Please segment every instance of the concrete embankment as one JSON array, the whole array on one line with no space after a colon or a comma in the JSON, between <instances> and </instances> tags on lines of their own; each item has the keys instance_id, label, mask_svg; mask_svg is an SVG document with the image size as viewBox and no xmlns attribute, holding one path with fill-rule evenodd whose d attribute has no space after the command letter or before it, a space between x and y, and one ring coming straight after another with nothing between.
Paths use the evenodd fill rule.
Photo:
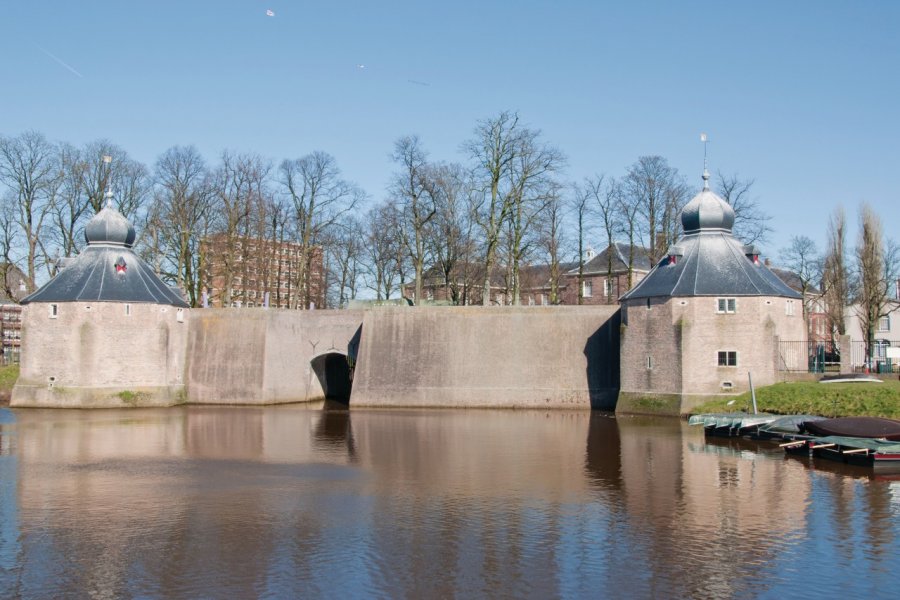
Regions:
<instances>
[{"instance_id":1,"label":"concrete embankment","mask_svg":"<svg viewBox=\"0 0 900 600\"><path fill-rule=\"evenodd\" d=\"M619 381L619 314L617 306L585 307L428 307L385 309L365 312L361 341L350 407L482 407L614 409Z\"/></svg>"}]
</instances>

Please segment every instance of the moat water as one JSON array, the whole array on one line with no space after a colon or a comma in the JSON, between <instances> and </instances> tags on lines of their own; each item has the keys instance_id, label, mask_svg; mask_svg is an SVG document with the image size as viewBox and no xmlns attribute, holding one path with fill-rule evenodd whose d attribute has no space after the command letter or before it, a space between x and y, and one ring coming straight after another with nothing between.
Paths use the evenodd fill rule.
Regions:
<instances>
[{"instance_id":1,"label":"moat water","mask_svg":"<svg viewBox=\"0 0 900 600\"><path fill-rule=\"evenodd\" d=\"M320 407L284 406L265 408L196 407L152 410L80 411L0 409L0 597L183 598L405 598L796 597L895 598L900 588L900 475L785 458L775 445L705 441L702 432L676 419L628 418L588 412L331 410Z\"/></svg>"}]
</instances>

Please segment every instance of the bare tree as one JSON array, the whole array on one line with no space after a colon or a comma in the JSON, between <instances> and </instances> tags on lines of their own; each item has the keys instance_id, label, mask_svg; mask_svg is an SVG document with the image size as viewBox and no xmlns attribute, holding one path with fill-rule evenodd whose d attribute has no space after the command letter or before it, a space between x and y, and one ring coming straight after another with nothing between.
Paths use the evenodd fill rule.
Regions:
<instances>
[{"instance_id":1,"label":"bare tree","mask_svg":"<svg viewBox=\"0 0 900 600\"><path fill-rule=\"evenodd\" d=\"M811 290L815 287L815 282L821 280L823 271L823 260L817 249L815 242L807 236L800 235L792 237L790 246L781 250L781 260L783 265L797 276L801 288L800 290L803 300L803 316L808 329L810 306L816 300L812 297Z\"/></svg>"},{"instance_id":2,"label":"bare tree","mask_svg":"<svg viewBox=\"0 0 900 600\"><path fill-rule=\"evenodd\" d=\"M292 301L292 308L308 306L310 291L309 259L315 245L319 244L325 231L354 209L364 196L362 190L355 185L343 179L334 157L324 152L317 151L295 160L284 160L280 167L280 182L289 198L294 210L295 229L300 255L298 272L294 274L294 286L298 292Z\"/></svg>"},{"instance_id":3,"label":"bare tree","mask_svg":"<svg viewBox=\"0 0 900 600\"><path fill-rule=\"evenodd\" d=\"M39 253L43 239L43 228L45 220L51 215L62 178L56 147L41 134L31 130L13 138L0 137L0 180L7 188L6 202L12 203L15 208L15 220L25 245L24 259L29 291L34 290L37 268L47 258Z\"/></svg>"},{"instance_id":4,"label":"bare tree","mask_svg":"<svg viewBox=\"0 0 900 600\"><path fill-rule=\"evenodd\" d=\"M640 209L640 199L625 192L624 187L619 182L610 185L609 193L616 199L620 218L619 223L620 231L627 243L629 248L627 259L627 288L631 289L634 284L634 260L636 252Z\"/></svg>"},{"instance_id":5,"label":"bare tree","mask_svg":"<svg viewBox=\"0 0 900 600\"><path fill-rule=\"evenodd\" d=\"M207 260L214 259L222 262L222 292L219 300L223 306L230 306L234 300L233 295L235 280L243 271L242 263L247 251L246 236L249 230L249 220L253 205L261 195L271 168L269 164L258 156L250 154L236 155L227 151L222 154L220 164L212 174L211 181L212 205L212 235L206 250Z\"/></svg>"},{"instance_id":6,"label":"bare tree","mask_svg":"<svg viewBox=\"0 0 900 600\"><path fill-rule=\"evenodd\" d=\"M469 276L474 249L472 230L474 223L470 216L467 203L470 190L468 181L462 166L455 164L432 164L430 178L433 183L427 190L432 194L435 207L437 211L435 217L429 224L428 238L434 260L434 268L439 270L447 297L455 304L465 304L471 282Z\"/></svg>"},{"instance_id":7,"label":"bare tree","mask_svg":"<svg viewBox=\"0 0 900 600\"><path fill-rule=\"evenodd\" d=\"M399 203L403 236L402 237L412 264L414 276L414 304L419 305L422 299L423 273L429 247L427 236L428 223L434 218L437 212L435 183L432 176L432 170L427 161L427 155L418 136L404 136L396 141L392 158L400 167L400 171L394 175L394 179L390 189L391 194Z\"/></svg>"},{"instance_id":8,"label":"bare tree","mask_svg":"<svg viewBox=\"0 0 900 600\"><path fill-rule=\"evenodd\" d=\"M509 175L519 147L522 133L517 114L505 111L496 117L480 121L475 128L474 137L462 146L473 162L472 177L479 193L474 208L473 215L482 233L482 241L484 245L484 282L482 292L482 304L490 305L491 279L504 227L512 207L508 187Z\"/></svg>"},{"instance_id":9,"label":"bare tree","mask_svg":"<svg viewBox=\"0 0 900 600\"><path fill-rule=\"evenodd\" d=\"M335 285L333 287L335 295L331 304L336 307L345 308L349 301L356 298L359 280L361 273L365 239L360 221L354 218L348 218L342 226L334 228L330 235L334 240L327 245L330 259L329 263L331 278Z\"/></svg>"},{"instance_id":10,"label":"bare tree","mask_svg":"<svg viewBox=\"0 0 900 600\"><path fill-rule=\"evenodd\" d=\"M192 306L198 306L204 282L202 276L204 270L201 261L204 255L200 250L200 241L207 236L212 203L209 174L204 160L196 148L192 146L184 147L174 146L162 154L156 162L155 170L156 192L152 216L148 224L148 234L154 241L165 263L165 267L160 269L160 273L164 278L174 282L185 291Z\"/></svg>"},{"instance_id":11,"label":"bare tree","mask_svg":"<svg viewBox=\"0 0 900 600\"><path fill-rule=\"evenodd\" d=\"M107 191L113 192L113 200L118 211L134 223L143 217L142 212L151 197L151 183L147 169L143 164L130 158L126 151L117 145L107 140L99 140L86 145L80 154L83 162L81 188L95 214L105 206Z\"/></svg>"},{"instance_id":12,"label":"bare tree","mask_svg":"<svg viewBox=\"0 0 900 600\"><path fill-rule=\"evenodd\" d=\"M676 169L669 166L665 158L658 156L643 156L629 167L623 182L623 187L630 200L630 204L637 208L637 215L640 219L636 232L643 245L648 248L651 264L655 264L665 252L668 246L677 239L679 228L678 216L687 198L687 187Z\"/></svg>"},{"instance_id":13,"label":"bare tree","mask_svg":"<svg viewBox=\"0 0 900 600\"><path fill-rule=\"evenodd\" d=\"M896 308L891 301L891 287L895 284L898 274L900 254L896 245L883 240L881 223L878 217L867 203L860 206L860 231L855 253L856 265L856 284L855 299L857 313L865 338L867 362L871 362L873 355L875 335L880 319L889 315Z\"/></svg>"},{"instance_id":14,"label":"bare tree","mask_svg":"<svg viewBox=\"0 0 900 600\"><path fill-rule=\"evenodd\" d=\"M771 217L762 210L758 203L758 199L751 196L751 189L755 181L751 179L741 179L738 174L724 175L720 170L716 175L716 186L723 199L730 204L735 213L733 232L735 236L748 244L760 244L766 242L772 230L770 225Z\"/></svg>"},{"instance_id":15,"label":"bare tree","mask_svg":"<svg viewBox=\"0 0 900 600\"><path fill-rule=\"evenodd\" d=\"M402 272L402 265L397 264L398 258L403 258L402 245L396 233L399 218L396 210L392 204L387 201L378 205L369 211L365 220L366 251L365 266L367 275L364 279L367 287L376 293L376 300L389 300L396 287L395 283Z\"/></svg>"},{"instance_id":16,"label":"bare tree","mask_svg":"<svg viewBox=\"0 0 900 600\"><path fill-rule=\"evenodd\" d=\"M517 137L514 160L508 173L509 180L507 197L510 205L508 216L509 271L509 288L512 304L516 305L520 304L521 283L520 278L520 267L525 261L535 241L534 231L536 223L544 212L549 203L554 201L558 192L558 185L554 178L565 163L565 158L558 149L543 143L539 140L540 132L535 130L522 129Z\"/></svg>"},{"instance_id":17,"label":"bare tree","mask_svg":"<svg viewBox=\"0 0 900 600\"><path fill-rule=\"evenodd\" d=\"M543 211L543 215L540 224L540 237L549 267L549 303L555 305L561 303L560 290L560 283L562 276L562 270L561 257L564 251L565 243L565 216L566 208L561 187L557 188L551 191Z\"/></svg>"},{"instance_id":18,"label":"bare tree","mask_svg":"<svg viewBox=\"0 0 900 600\"><path fill-rule=\"evenodd\" d=\"M574 214L576 225L577 261L578 268L577 277L577 305L583 304L584 298L584 289L585 241L592 212L594 193L602 184L603 176L599 175L593 178L586 178L582 184L573 184L573 193L571 203L571 209Z\"/></svg>"},{"instance_id":19,"label":"bare tree","mask_svg":"<svg viewBox=\"0 0 900 600\"><path fill-rule=\"evenodd\" d=\"M825 309L831 324L833 335L841 336L846 334L845 307L849 301L851 292L846 253L846 221L843 209L838 207L833 213L829 221L827 236L827 249L824 261L822 284L825 301Z\"/></svg>"},{"instance_id":20,"label":"bare tree","mask_svg":"<svg viewBox=\"0 0 900 600\"><path fill-rule=\"evenodd\" d=\"M83 186L88 167L82 156L82 152L71 145L64 144L59 147L59 158L62 180L53 211L53 224L52 243L61 256L70 257L76 254L83 242L76 234L77 229L88 218L90 205L88 196Z\"/></svg>"}]
</instances>

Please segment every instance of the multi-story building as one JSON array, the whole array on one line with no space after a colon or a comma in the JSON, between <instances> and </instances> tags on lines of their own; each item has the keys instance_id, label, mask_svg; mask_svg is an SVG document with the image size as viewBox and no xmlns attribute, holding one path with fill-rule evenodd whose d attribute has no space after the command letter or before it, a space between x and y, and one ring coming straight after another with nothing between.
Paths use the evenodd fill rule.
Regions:
<instances>
[{"instance_id":1,"label":"multi-story building","mask_svg":"<svg viewBox=\"0 0 900 600\"><path fill-rule=\"evenodd\" d=\"M326 285L322 246L312 246L307 253L305 269L300 269L304 246L293 242L280 242L241 236L230 239L226 234L215 234L203 240L201 251L204 255L206 290L206 303L210 306L297 308L326 308Z\"/></svg>"},{"instance_id":2,"label":"multi-story building","mask_svg":"<svg viewBox=\"0 0 900 600\"><path fill-rule=\"evenodd\" d=\"M27 293L27 276L17 267L8 263L1 263L0 272L5 273L6 283L0 293L0 348L2 348L2 363L18 362L21 342L22 307L18 303Z\"/></svg>"}]
</instances>

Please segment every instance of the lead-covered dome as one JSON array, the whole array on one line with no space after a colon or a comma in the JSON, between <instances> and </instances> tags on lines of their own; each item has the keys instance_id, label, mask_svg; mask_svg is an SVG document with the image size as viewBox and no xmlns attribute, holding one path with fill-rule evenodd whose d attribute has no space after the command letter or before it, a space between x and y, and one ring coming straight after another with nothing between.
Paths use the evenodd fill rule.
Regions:
<instances>
[{"instance_id":1,"label":"lead-covered dome","mask_svg":"<svg viewBox=\"0 0 900 600\"><path fill-rule=\"evenodd\" d=\"M129 248L133 245L136 235L134 227L123 215L114 209L107 206L100 211L89 221L84 230L85 239L88 244L102 243L122 245Z\"/></svg>"},{"instance_id":2,"label":"lead-covered dome","mask_svg":"<svg viewBox=\"0 0 900 600\"><path fill-rule=\"evenodd\" d=\"M708 185L709 173L704 171L704 189L684 207L681 217L683 229L686 234L704 230L718 230L731 231L734 224L735 214L733 208L720 197L709 189Z\"/></svg>"}]
</instances>

